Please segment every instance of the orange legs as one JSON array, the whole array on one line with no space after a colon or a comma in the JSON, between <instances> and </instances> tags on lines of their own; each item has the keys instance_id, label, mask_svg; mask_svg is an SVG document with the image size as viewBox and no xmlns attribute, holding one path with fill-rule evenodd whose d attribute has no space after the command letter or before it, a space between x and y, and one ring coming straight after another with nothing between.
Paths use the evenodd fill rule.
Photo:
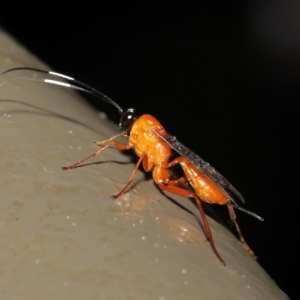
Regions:
<instances>
[{"instance_id":1,"label":"orange legs","mask_svg":"<svg viewBox=\"0 0 300 300\"><path fill-rule=\"evenodd\" d=\"M233 207L229 205L227 205L230 217L231 222L233 223L235 227L242 245L249 254L255 258L256 258L256 256L255 254L246 242L242 234L238 224L236 220L236 215Z\"/></svg>"},{"instance_id":2,"label":"orange legs","mask_svg":"<svg viewBox=\"0 0 300 300\"><path fill-rule=\"evenodd\" d=\"M143 162L143 166L146 172L153 170L153 177L156 183L161 190L165 190L173 194L194 199L198 208L199 212L203 222L205 235L210 244L213 251L220 261L225 265L224 261L219 254L215 246L209 224L206 218L201 202L197 197L195 193L185 189L177 186L179 184L189 182L185 175L176 180L169 180L170 175L168 169L169 168L178 162L178 159L172 162L166 166L154 166L153 162L149 160L148 154L143 153L136 164L134 169L128 181L125 185L123 189L117 194L112 196L113 200L121 196L126 192L133 181L135 175L141 162ZM85 158L67 167L63 167L62 170L68 170L73 169L89 159L97 155L103 151L110 146L113 145L121 150L128 150L131 146L120 143L113 140L114 137L110 139L102 142L96 142L97 145L101 146L106 143L108 143L98 150ZM240 237L242 237L238 226L235 220L235 215L232 207L228 206L228 208L231 214L231 218L233 221L239 233ZM245 242L244 244L248 246Z\"/></svg>"},{"instance_id":3,"label":"orange legs","mask_svg":"<svg viewBox=\"0 0 300 300\"><path fill-rule=\"evenodd\" d=\"M219 254L215 246L209 224L206 218L201 202L194 193L188 190L172 185L164 184L160 183L156 182L160 188L161 189L180 196L192 198L195 200L203 222L205 235L210 244L213 251L220 261L225 265L226 265L224 261Z\"/></svg>"},{"instance_id":4,"label":"orange legs","mask_svg":"<svg viewBox=\"0 0 300 300\"><path fill-rule=\"evenodd\" d=\"M101 148L92 154L85 158L69 166L60 168L63 170L63 171L73 169L75 168L84 162L93 157L97 155L103 151L107 148L112 144L114 143L112 142L110 142L110 143Z\"/></svg>"},{"instance_id":5,"label":"orange legs","mask_svg":"<svg viewBox=\"0 0 300 300\"><path fill-rule=\"evenodd\" d=\"M84 162L97 155L103 151L110 146L113 145L119 149L122 150L126 150L130 148L132 146L127 145L114 141L114 139L123 134L119 134L117 135L104 141L99 142L95 141L94 141L98 146L102 146L103 144L107 143L107 144L95 152L83 159L69 166L60 168L63 170L63 171L73 169L80 165Z\"/></svg>"},{"instance_id":6,"label":"orange legs","mask_svg":"<svg viewBox=\"0 0 300 300\"><path fill-rule=\"evenodd\" d=\"M76 168L78 166L89 159L97 155L103 151L110 146L113 145L119 149L122 150L127 150L131 148L131 146L120 143L113 140L117 137L121 135L122 134L119 134L107 140L99 142L94 141L97 145L101 146L106 143L108 143L107 144L95 152L83 159L67 167L62 167L62 170L68 170ZM128 181L122 190L117 194L112 196L112 199L115 199L123 195L126 191L132 182L140 164L143 160L144 159L146 159L146 154L143 154L139 159ZM146 163L145 161L144 165L145 167Z\"/></svg>"},{"instance_id":7,"label":"orange legs","mask_svg":"<svg viewBox=\"0 0 300 300\"><path fill-rule=\"evenodd\" d=\"M135 175L141 162L142 162L145 157L145 154L143 154L139 159L135 166L135 167L128 181L122 190L117 194L112 196L112 199L116 199L124 194L133 181Z\"/></svg>"},{"instance_id":8,"label":"orange legs","mask_svg":"<svg viewBox=\"0 0 300 300\"><path fill-rule=\"evenodd\" d=\"M209 183L209 181L204 182L202 175L196 168L196 170L188 163L184 157L178 157L168 164L167 169L179 163L182 167L187 177L188 175L189 181L186 177L186 180L190 182L191 185L193 181L193 187L195 191L198 195L201 194L201 189L209 187L212 191L215 187ZM234 209L230 204L230 200L222 191L218 190L217 193L213 193L209 195L209 202L218 204L222 205L223 204L227 204L228 209L231 222L235 227L242 245L251 256L255 257L254 253L248 245L245 240L242 234L238 224L236 220L236 215ZM167 185L174 185L170 181ZM202 185L197 184L202 181ZM195 198L196 195L193 196L197 203L197 200ZM206 201L205 197L203 201ZM202 217L200 209L199 210ZM182 178L179 180L183 180ZM197 204L199 208L198 202ZM199 178L199 180L196 179Z\"/></svg>"}]
</instances>

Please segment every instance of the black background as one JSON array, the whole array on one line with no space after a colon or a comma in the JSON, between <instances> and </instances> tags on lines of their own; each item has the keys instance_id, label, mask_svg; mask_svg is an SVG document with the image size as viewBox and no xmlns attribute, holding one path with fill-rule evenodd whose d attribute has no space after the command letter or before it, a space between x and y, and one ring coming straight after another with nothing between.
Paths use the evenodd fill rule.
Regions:
<instances>
[{"instance_id":1,"label":"black background","mask_svg":"<svg viewBox=\"0 0 300 300\"><path fill-rule=\"evenodd\" d=\"M246 207L265 217L263 222L237 211L239 222L245 237L257 255L260 263L283 290L292 298L297 295L296 286L296 253L298 238L297 222L299 197L296 193L296 138L296 104L299 100L300 66L300 4L296 1L274 1L270 2L252 1L252 5L240 4L225 4L221 1L203 1L198 3L191 1L171 2L145 1L140 5L125 4L121 6L113 2L98 1L93 5L82 2L80 7L70 6L66 9L46 3L19 11L0 9L0 25L56 71L72 76L100 90L119 103L123 108L134 107L142 113L149 113L159 119L168 131L223 173L240 191L246 199ZM118 116L114 109L94 98L93 103L98 109L105 110L113 118Z\"/></svg>"}]
</instances>

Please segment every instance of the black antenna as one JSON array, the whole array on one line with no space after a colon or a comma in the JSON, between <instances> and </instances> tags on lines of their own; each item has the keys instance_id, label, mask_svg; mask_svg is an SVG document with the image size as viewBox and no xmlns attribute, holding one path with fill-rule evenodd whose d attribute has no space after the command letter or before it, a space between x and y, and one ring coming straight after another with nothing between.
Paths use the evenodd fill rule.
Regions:
<instances>
[{"instance_id":1,"label":"black antenna","mask_svg":"<svg viewBox=\"0 0 300 300\"><path fill-rule=\"evenodd\" d=\"M9 69L1 73L0 72L0 76L11 72L24 70L29 71L33 71L63 78L65 80L74 82L76 85L65 83L61 81L52 80L48 79L44 79L31 77L16 77L8 80L0 84L0 86L10 81L17 80L29 80L42 82L50 84L58 85L77 90L91 94L100 99L114 106L118 109L119 113L122 114L123 110L117 103L107 96L94 88L80 81L66 75L50 71L43 70L35 68L25 67L17 67L15 68Z\"/></svg>"}]
</instances>

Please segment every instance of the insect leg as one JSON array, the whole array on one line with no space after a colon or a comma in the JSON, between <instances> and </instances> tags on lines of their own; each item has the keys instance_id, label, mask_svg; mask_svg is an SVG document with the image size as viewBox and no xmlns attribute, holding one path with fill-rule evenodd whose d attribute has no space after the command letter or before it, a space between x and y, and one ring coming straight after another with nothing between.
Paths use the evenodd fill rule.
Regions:
<instances>
[{"instance_id":1,"label":"insect leg","mask_svg":"<svg viewBox=\"0 0 300 300\"><path fill-rule=\"evenodd\" d=\"M73 169L77 167L79 165L91 158L97 155L103 151L110 146L113 145L119 149L122 150L127 150L132 147L131 146L114 141L110 139L107 140L103 142L96 142L97 145L102 145L104 142L109 141L108 144L107 144L95 152L83 159L77 162L76 163L66 167L63 167L61 168L63 171ZM112 138L116 138L118 136L116 136Z\"/></svg>"},{"instance_id":2,"label":"insect leg","mask_svg":"<svg viewBox=\"0 0 300 300\"><path fill-rule=\"evenodd\" d=\"M201 203L199 199L197 198L196 194L190 191L183 188L179 187L173 185L169 185L168 180L166 173L162 171L164 170L166 171L166 169L161 170L159 168L155 168L153 174L154 179L160 189L165 190L169 192L180 196L192 198L194 199L198 208L201 217L203 222L205 235L210 244L213 251L220 261L225 265L226 265L224 261L219 254L215 246L209 224L207 220ZM159 177L160 174L162 174L162 177ZM180 180L184 180L181 177ZM172 184L172 180L171 183Z\"/></svg>"},{"instance_id":3,"label":"insect leg","mask_svg":"<svg viewBox=\"0 0 300 300\"><path fill-rule=\"evenodd\" d=\"M69 166L60 168L63 170L63 171L73 169L84 162L93 157L97 155L103 151L107 148L112 144L114 143L112 142L110 142L110 143L101 148L87 157Z\"/></svg>"},{"instance_id":4,"label":"insect leg","mask_svg":"<svg viewBox=\"0 0 300 300\"><path fill-rule=\"evenodd\" d=\"M143 160L143 159L147 159L147 155L144 153L143 153L136 164L136 165L128 181L122 190L117 194L112 196L112 199L115 199L123 195L126 191L132 182L137 171L140 164Z\"/></svg>"},{"instance_id":5,"label":"insect leg","mask_svg":"<svg viewBox=\"0 0 300 300\"><path fill-rule=\"evenodd\" d=\"M178 179L174 180L170 180L168 183L168 185L176 185L186 183L188 182L188 178L187 180L186 176L183 176Z\"/></svg>"},{"instance_id":6,"label":"insect leg","mask_svg":"<svg viewBox=\"0 0 300 300\"><path fill-rule=\"evenodd\" d=\"M233 207L229 205L227 205L230 217L231 222L233 223L239 236L239 238L243 246L248 253L255 258L256 258L256 256L255 254L246 242L242 234L238 224L236 220L236 215Z\"/></svg>"},{"instance_id":7,"label":"insect leg","mask_svg":"<svg viewBox=\"0 0 300 300\"><path fill-rule=\"evenodd\" d=\"M96 145L101 146L102 146L108 142L110 142L117 138L118 137L124 134L122 133L120 133L116 135L111 137L111 138L98 142L99 141L93 140L93 141Z\"/></svg>"}]
</instances>

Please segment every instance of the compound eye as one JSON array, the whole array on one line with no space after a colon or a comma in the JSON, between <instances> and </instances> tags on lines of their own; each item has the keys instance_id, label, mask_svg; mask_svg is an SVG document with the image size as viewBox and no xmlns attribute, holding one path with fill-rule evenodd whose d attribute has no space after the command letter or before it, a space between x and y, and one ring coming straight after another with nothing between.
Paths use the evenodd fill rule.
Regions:
<instances>
[{"instance_id":1,"label":"compound eye","mask_svg":"<svg viewBox=\"0 0 300 300\"><path fill-rule=\"evenodd\" d=\"M133 125L133 124L137 118L136 114L134 109L128 109L123 113L122 113L119 126L119 130L127 132L127 135L129 135L131 128Z\"/></svg>"}]
</instances>

